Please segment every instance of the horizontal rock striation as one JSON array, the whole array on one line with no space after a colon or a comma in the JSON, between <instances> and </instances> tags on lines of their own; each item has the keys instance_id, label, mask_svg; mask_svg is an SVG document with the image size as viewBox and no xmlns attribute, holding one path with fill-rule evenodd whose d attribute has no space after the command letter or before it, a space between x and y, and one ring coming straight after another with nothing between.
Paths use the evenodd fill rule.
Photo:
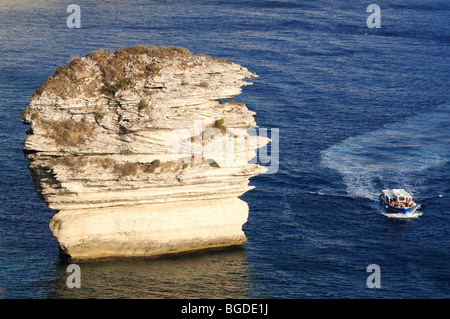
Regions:
<instances>
[{"instance_id":1,"label":"horizontal rock striation","mask_svg":"<svg viewBox=\"0 0 450 319\"><path fill-rule=\"evenodd\" d=\"M241 93L241 87L250 84L243 79L256 77L245 68L225 60L191 54L188 50L176 47L135 46L112 52L97 50L82 58L75 58L66 67L60 67L37 89L22 116L23 123L31 124L23 148L38 196L51 208L59 211L50 219L50 228L58 241L61 252L73 258L120 256L147 256L238 244L246 240L242 227L248 217L248 205L237 197L251 189L248 179L263 172L263 168L248 161L255 156L255 150L268 142L249 133L247 129L256 127L253 114L244 104L227 100Z\"/></svg>"}]
</instances>

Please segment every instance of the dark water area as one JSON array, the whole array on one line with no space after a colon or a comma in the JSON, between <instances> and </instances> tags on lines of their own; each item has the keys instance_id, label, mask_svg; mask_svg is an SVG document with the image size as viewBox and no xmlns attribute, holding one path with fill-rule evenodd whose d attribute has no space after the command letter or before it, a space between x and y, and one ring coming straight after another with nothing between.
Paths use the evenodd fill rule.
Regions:
<instances>
[{"instance_id":1,"label":"dark water area","mask_svg":"<svg viewBox=\"0 0 450 319\"><path fill-rule=\"evenodd\" d=\"M450 212L447 205L449 196L450 108L450 4L446 1L380 1L382 28L370 29L366 23L368 3L361 1L108 1L78 1L81 11L81 29L69 29L66 24L68 3L57 1L5 1L0 4L0 191L0 298L450 298ZM78 261L82 270L81 289L68 289L66 283L68 262L60 258L56 242L47 224L53 212L37 197L22 149L28 127L21 122L20 115L32 93L59 66L99 48L113 50L135 44L174 45L241 64L259 76L235 98L255 112L256 123L262 128L279 128L279 167L277 173L257 176L250 181L256 188L241 196L250 206L249 220L243 227L248 239L244 246L167 257L120 260ZM421 205L421 216L413 219L393 219L383 215L376 196L383 188L406 188ZM378 264L381 271L381 289L369 289L366 284L369 264Z\"/></svg>"}]
</instances>

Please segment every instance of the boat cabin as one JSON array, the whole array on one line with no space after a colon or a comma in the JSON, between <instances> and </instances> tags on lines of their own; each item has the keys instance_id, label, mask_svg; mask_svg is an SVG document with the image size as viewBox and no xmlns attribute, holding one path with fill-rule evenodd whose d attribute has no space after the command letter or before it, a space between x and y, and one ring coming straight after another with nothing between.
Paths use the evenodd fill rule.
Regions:
<instances>
[{"instance_id":1,"label":"boat cabin","mask_svg":"<svg viewBox=\"0 0 450 319\"><path fill-rule=\"evenodd\" d=\"M382 192L380 196L383 201L388 204L392 206L396 206L403 205L407 207L413 205L414 201L413 203L412 197L409 193L402 189L394 189L390 190L382 190Z\"/></svg>"}]
</instances>

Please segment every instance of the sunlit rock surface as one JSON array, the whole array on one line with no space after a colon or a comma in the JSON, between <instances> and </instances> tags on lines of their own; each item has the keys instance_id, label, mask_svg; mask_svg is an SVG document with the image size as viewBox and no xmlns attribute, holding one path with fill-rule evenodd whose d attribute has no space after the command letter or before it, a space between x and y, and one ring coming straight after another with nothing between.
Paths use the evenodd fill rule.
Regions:
<instances>
[{"instance_id":1,"label":"sunlit rock surface","mask_svg":"<svg viewBox=\"0 0 450 319\"><path fill-rule=\"evenodd\" d=\"M188 50L176 47L135 46L111 52L100 50L81 58L75 58L65 67L59 67L35 93L21 118L30 128L23 147L38 195L50 208L59 211L50 219L50 228L57 239L62 253L74 258L121 256L148 256L239 244L247 239L241 228L248 218L248 205L237 197L251 189L248 179L263 172L264 168L248 162L255 156L255 149L264 146L268 141L248 134L247 129L256 127L252 112L243 104L229 99L241 93L241 87L250 83L243 80L256 76L245 68L225 60L191 54Z\"/></svg>"}]
</instances>

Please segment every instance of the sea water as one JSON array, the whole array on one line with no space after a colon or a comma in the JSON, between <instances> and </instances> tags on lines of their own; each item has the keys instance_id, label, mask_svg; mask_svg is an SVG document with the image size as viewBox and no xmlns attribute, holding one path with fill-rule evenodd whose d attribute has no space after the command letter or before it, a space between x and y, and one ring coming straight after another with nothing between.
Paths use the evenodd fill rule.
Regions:
<instances>
[{"instance_id":1,"label":"sea water","mask_svg":"<svg viewBox=\"0 0 450 319\"><path fill-rule=\"evenodd\" d=\"M5 0L0 3L0 200L0 298L445 298L450 297L450 216L448 206L449 187L450 63L450 6L448 1L379 1L381 28L368 28L367 1L248 1L185 0L181 1L74 1L81 9L81 28L68 28L67 3L58 1L21 1ZM67 288L68 262L60 259L56 241L47 224L53 212L37 197L22 149L28 126L21 124L20 115L32 93L59 66L100 47L111 50L135 44L174 45L241 64L260 76L235 99L256 112L255 119L260 128L279 128L279 166L277 172L252 178L251 182L256 188L241 196L250 206L249 220L243 227L249 240L241 247L158 258L78 261L81 271L81 288ZM411 219L387 219L377 201L377 195L382 189L395 187L408 189L419 204L421 216ZM380 288L368 288L368 265L378 264L381 276Z\"/></svg>"}]
</instances>

